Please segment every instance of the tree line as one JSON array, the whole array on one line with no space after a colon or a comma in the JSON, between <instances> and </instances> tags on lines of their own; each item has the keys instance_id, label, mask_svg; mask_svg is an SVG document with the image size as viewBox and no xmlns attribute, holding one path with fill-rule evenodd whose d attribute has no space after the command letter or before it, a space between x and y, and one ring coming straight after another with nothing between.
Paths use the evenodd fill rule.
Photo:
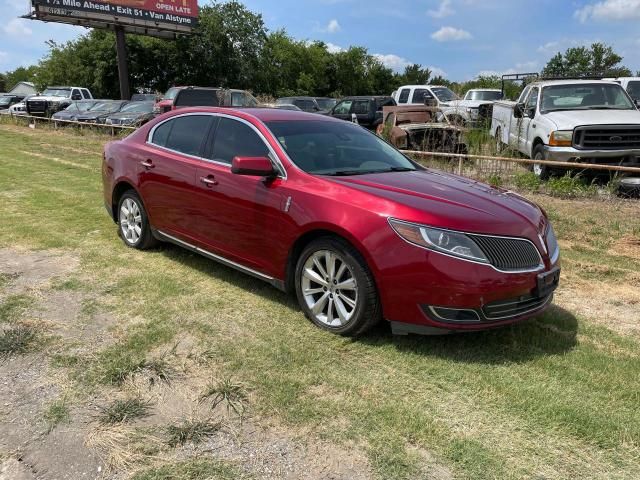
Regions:
<instances>
[{"instance_id":1,"label":"tree line","mask_svg":"<svg viewBox=\"0 0 640 480\"><path fill-rule=\"evenodd\" d=\"M255 94L273 96L307 95L340 97L348 95L389 94L403 84L445 84L461 94L469 88L500 88L500 78L496 76L483 76L468 82L451 82L441 77L434 77L429 69L417 64L406 66L403 72L395 72L365 48L354 46L340 51L320 41L295 40L283 30L268 31L261 15L251 11L238 1L234 0L223 3L214 3L201 7L199 22L192 35L166 40L129 34L126 40L132 89L138 91L163 92L172 85L218 86L250 90ZM97 98L118 98L119 92L114 33L104 30L92 30L77 39L61 44L49 40L49 52L37 65L22 67L0 75L0 91L6 91L19 81L32 81L40 90L49 85L75 85L88 87ZM554 56L542 72L559 76L587 71L612 71L618 76L628 76L632 72L621 64L622 58L606 45L597 43L589 47L576 47Z\"/></svg>"}]
</instances>

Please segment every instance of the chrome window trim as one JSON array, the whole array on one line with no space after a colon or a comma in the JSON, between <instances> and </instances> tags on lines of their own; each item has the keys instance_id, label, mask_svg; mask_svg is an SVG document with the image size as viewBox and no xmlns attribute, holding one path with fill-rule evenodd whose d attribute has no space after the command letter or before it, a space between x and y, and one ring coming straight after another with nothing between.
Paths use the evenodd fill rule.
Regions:
<instances>
[{"instance_id":1,"label":"chrome window trim","mask_svg":"<svg viewBox=\"0 0 640 480\"><path fill-rule=\"evenodd\" d=\"M177 238L157 229L157 233L175 243L181 245L190 249L220 263L236 269L242 271L246 272L267 281L271 281L275 280L274 277L265 274L228 259L222 256L218 255Z\"/></svg>"},{"instance_id":2,"label":"chrome window trim","mask_svg":"<svg viewBox=\"0 0 640 480\"><path fill-rule=\"evenodd\" d=\"M484 266L489 267L500 273L511 274L533 273L544 270L544 263L538 247L529 239L522 237L514 237L466 232L439 227L422 224L406 221L391 217L386 217L389 225L399 238L411 245L442 255L459 260ZM502 270L489 263L476 261L453 255L437 250L426 247L409 241L400 235L393 226L392 221L418 227L424 227L431 228L447 232L469 236L479 236L491 238L499 238L511 240L525 241L530 243L538 254L540 262L538 266L530 269L516 270Z\"/></svg>"},{"instance_id":3,"label":"chrome window trim","mask_svg":"<svg viewBox=\"0 0 640 480\"><path fill-rule=\"evenodd\" d=\"M225 118L237 121L250 127L259 137L268 149L270 154L270 159L279 173L278 177L287 180L287 172L275 151L262 133L251 122L239 117L222 113L212 112L190 112L183 114L172 116L158 123L152 127L147 136L145 142L146 144L156 148L197 160L222 166L231 169L231 164L201 157L196 155L191 155L178 151L153 143L153 137L157 128L169 121L179 118L190 116L208 116L220 118Z\"/></svg>"}]
</instances>

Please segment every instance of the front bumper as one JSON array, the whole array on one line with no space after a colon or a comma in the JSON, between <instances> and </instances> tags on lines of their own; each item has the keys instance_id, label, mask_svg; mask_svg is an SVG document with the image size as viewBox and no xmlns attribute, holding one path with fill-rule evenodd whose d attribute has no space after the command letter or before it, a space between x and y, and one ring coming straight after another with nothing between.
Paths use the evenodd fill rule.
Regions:
<instances>
[{"instance_id":1,"label":"front bumper","mask_svg":"<svg viewBox=\"0 0 640 480\"><path fill-rule=\"evenodd\" d=\"M545 158L550 161L569 162L603 164L613 164L621 166L640 166L640 150L582 150L571 147L560 147L544 146Z\"/></svg>"}]
</instances>

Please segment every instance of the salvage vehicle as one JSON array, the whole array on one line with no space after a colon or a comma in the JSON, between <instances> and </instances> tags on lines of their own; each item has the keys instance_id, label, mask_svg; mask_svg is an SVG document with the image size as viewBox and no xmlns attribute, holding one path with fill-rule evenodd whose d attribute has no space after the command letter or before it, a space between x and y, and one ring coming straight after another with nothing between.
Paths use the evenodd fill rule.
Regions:
<instances>
[{"instance_id":1,"label":"salvage vehicle","mask_svg":"<svg viewBox=\"0 0 640 480\"><path fill-rule=\"evenodd\" d=\"M384 107L383 112L384 122L377 127L377 134L386 139L398 149L405 150L466 154L468 150L463 138L465 130L459 126L437 121L437 108L422 106L396 106L394 107Z\"/></svg>"},{"instance_id":2,"label":"salvage vehicle","mask_svg":"<svg viewBox=\"0 0 640 480\"><path fill-rule=\"evenodd\" d=\"M491 132L499 149L508 146L534 160L545 160L640 167L640 113L626 91L618 84L612 81L567 79L563 80L540 80L527 85L516 102L500 101L494 105ZM548 178L554 171L546 165L534 164L532 168L534 173L541 178Z\"/></svg>"},{"instance_id":3,"label":"salvage vehicle","mask_svg":"<svg viewBox=\"0 0 640 480\"><path fill-rule=\"evenodd\" d=\"M146 101L141 101L139 102L132 102L124 106L116 113L107 115L104 119L104 123L107 125L130 126L139 126L144 124L155 117L154 110L154 102Z\"/></svg>"},{"instance_id":4,"label":"salvage vehicle","mask_svg":"<svg viewBox=\"0 0 640 480\"><path fill-rule=\"evenodd\" d=\"M260 103L250 93L243 90L219 88L199 87L184 87L179 90L173 100L172 109L200 106L249 107L257 107Z\"/></svg>"},{"instance_id":5,"label":"salvage vehicle","mask_svg":"<svg viewBox=\"0 0 640 480\"><path fill-rule=\"evenodd\" d=\"M26 97L22 100L20 102L16 103L9 107L8 113L13 116L22 116L27 115L26 102L35 95L31 95Z\"/></svg>"},{"instance_id":6,"label":"salvage vehicle","mask_svg":"<svg viewBox=\"0 0 640 480\"><path fill-rule=\"evenodd\" d=\"M86 100L76 101L70 104L68 107L61 111L54 113L51 118L54 120L69 121L76 121L78 115L84 113L93 107L102 100L97 100Z\"/></svg>"},{"instance_id":7,"label":"salvage vehicle","mask_svg":"<svg viewBox=\"0 0 640 480\"><path fill-rule=\"evenodd\" d=\"M501 89L471 89L466 92L464 99L466 101L482 101L493 102L502 99L503 95Z\"/></svg>"},{"instance_id":8,"label":"salvage vehicle","mask_svg":"<svg viewBox=\"0 0 640 480\"><path fill-rule=\"evenodd\" d=\"M60 87L49 87L40 95L34 96L29 99L27 103L27 113L32 116L51 117L55 113L64 109L69 106L72 102L80 100L90 100L94 98L91 93L87 88L62 86Z\"/></svg>"},{"instance_id":9,"label":"salvage vehicle","mask_svg":"<svg viewBox=\"0 0 640 480\"><path fill-rule=\"evenodd\" d=\"M399 106L406 105L426 105L438 107L448 122L457 124L463 126L491 118L490 110L493 102L477 100L460 100L456 94L446 86L430 85L405 85L394 92L393 98Z\"/></svg>"},{"instance_id":10,"label":"salvage vehicle","mask_svg":"<svg viewBox=\"0 0 640 480\"><path fill-rule=\"evenodd\" d=\"M383 117L382 111L385 106L392 106L396 104L391 96L352 96L346 97L339 102L327 115L333 117L343 120L352 121L357 120L358 124L366 128L374 130L382 123Z\"/></svg>"},{"instance_id":11,"label":"salvage vehicle","mask_svg":"<svg viewBox=\"0 0 640 480\"><path fill-rule=\"evenodd\" d=\"M155 94L136 93L132 95L131 100L133 102L153 102L155 103L158 99L156 94Z\"/></svg>"},{"instance_id":12,"label":"salvage vehicle","mask_svg":"<svg viewBox=\"0 0 640 480\"><path fill-rule=\"evenodd\" d=\"M177 110L154 119L125 138L105 145L102 172L105 206L126 246L145 251L161 241L170 242L295 294L304 313L316 325L336 334L358 336L383 319L390 321L394 334L437 333L480 330L512 323L540 314L550 305L560 277L559 250L551 223L542 209L517 194L454 175L422 167L361 126L324 116L276 109L192 108Z\"/></svg>"},{"instance_id":13,"label":"salvage vehicle","mask_svg":"<svg viewBox=\"0 0 640 480\"><path fill-rule=\"evenodd\" d=\"M619 77L614 80L615 82L620 84L627 92L631 98L635 101L637 105L640 105L640 77Z\"/></svg>"},{"instance_id":14,"label":"salvage vehicle","mask_svg":"<svg viewBox=\"0 0 640 480\"><path fill-rule=\"evenodd\" d=\"M120 112L122 108L131 102L125 100L106 100L99 102L84 112L80 113L76 116L76 121L80 122L104 124L107 116L116 112Z\"/></svg>"},{"instance_id":15,"label":"salvage vehicle","mask_svg":"<svg viewBox=\"0 0 640 480\"><path fill-rule=\"evenodd\" d=\"M175 97L180 90L187 87L170 87L167 91L162 98L157 101L154 107L154 113L159 114L165 113L171 111Z\"/></svg>"}]
</instances>

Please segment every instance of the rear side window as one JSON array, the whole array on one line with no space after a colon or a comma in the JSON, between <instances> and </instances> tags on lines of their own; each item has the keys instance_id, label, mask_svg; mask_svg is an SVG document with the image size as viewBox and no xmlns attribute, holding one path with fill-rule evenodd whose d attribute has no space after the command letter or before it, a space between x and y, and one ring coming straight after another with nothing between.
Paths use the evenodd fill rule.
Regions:
<instances>
[{"instance_id":1,"label":"rear side window","mask_svg":"<svg viewBox=\"0 0 640 480\"><path fill-rule=\"evenodd\" d=\"M240 107L245 106L245 97L244 93L238 92L233 92L231 95L231 100L232 106Z\"/></svg>"},{"instance_id":2,"label":"rear side window","mask_svg":"<svg viewBox=\"0 0 640 480\"><path fill-rule=\"evenodd\" d=\"M404 89L400 92L399 101L398 103L405 104L407 103L410 95L410 89Z\"/></svg>"},{"instance_id":3,"label":"rear side window","mask_svg":"<svg viewBox=\"0 0 640 480\"><path fill-rule=\"evenodd\" d=\"M265 143L252 128L241 122L227 118L221 118L216 131L212 159L217 162L230 164L235 156L257 157L269 157L269 150Z\"/></svg>"},{"instance_id":4,"label":"rear side window","mask_svg":"<svg viewBox=\"0 0 640 480\"><path fill-rule=\"evenodd\" d=\"M370 104L369 100L359 100L355 102L354 103L354 112L355 114L364 115L368 114L370 110Z\"/></svg>"},{"instance_id":5,"label":"rear side window","mask_svg":"<svg viewBox=\"0 0 640 480\"><path fill-rule=\"evenodd\" d=\"M293 104L305 111L311 111L316 110L315 105L315 103L311 100L296 100Z\"/></svg>"},{"instance_id":6,"label":"rear side window","mask_svg":"<svg viewBox=\"0 0 640 480\"><path fill-rule=\"evenodd\" d=\"M72 94L72 100L82 100L83 97L82 96L79 89L73 89Z\"/></svg>"},{"instance_id":7,"label":"rear side window","mask_svg":"<svg viewBox=\"0 0 640 480\"><path fill-rule=\"evenodd\" d=\"M152 141L155 144L185 154L195 156L199 156L203 142L208 131L212 117L204 115L187 115L189 116L180 117L166 122L156 129Z\"/></svg>"},{"instance_id":8,"label":"rear side window","mask_svg":"<svg viewBox=\"0 0 640 480\"><path fill-rule=\"evenodd\" d=\"M187 89L179 91L179 92L175 99L174 103L176 107L199 106L219 106L218 94L218 90Z\"/></svg>"}]
</instances>

